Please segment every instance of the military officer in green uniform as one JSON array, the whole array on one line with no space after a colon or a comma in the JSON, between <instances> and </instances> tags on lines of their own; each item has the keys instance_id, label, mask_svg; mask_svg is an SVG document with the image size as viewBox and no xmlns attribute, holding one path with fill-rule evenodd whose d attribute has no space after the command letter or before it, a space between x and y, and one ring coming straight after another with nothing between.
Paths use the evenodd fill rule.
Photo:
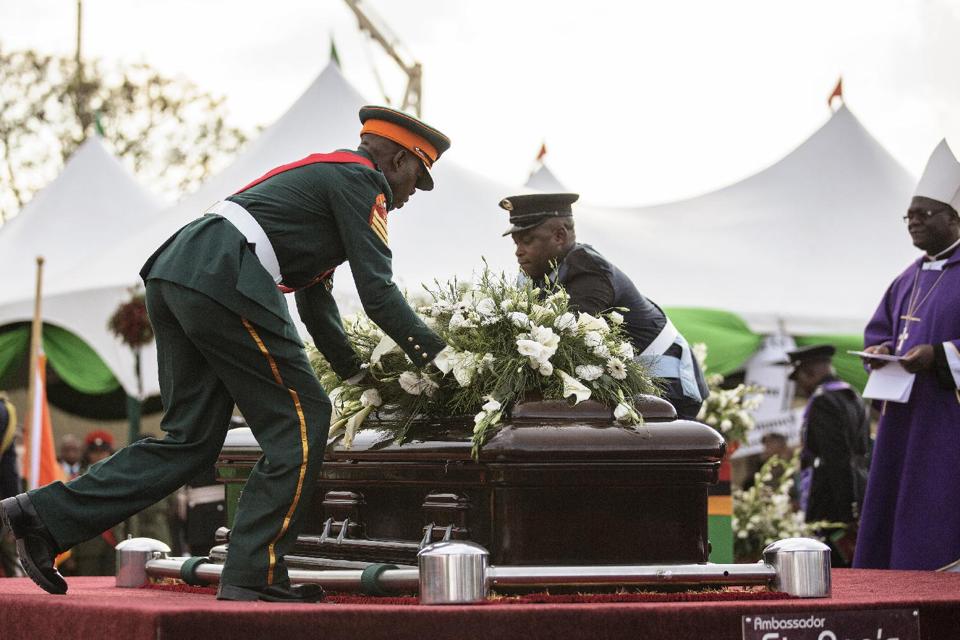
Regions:
<instances>
[{"instance_id":1,"label":"military officer in green uniform","mask_svg":"<svg viewBox=\"0 0 960 640\"><path fill-rule=\"evenodd\" d=\"M294 542L323 457L331 406L310 366L282 295L295 290L298 312L319 349L343 379L361 375L360 361L345 335L331 289L333 269L348 260L365 312L420 366L428 365L446 345L411 310L393 281L387 229L388 212L402 207L417 189L432 190L431 166L450 145L448 137L417 119L385 107L365 107L360 111L361 141L357 150L314 155L275 169L209 209L205 215L182 228L152 255L142 269L149 315L156 333L165 438L143 440L121 450L69 484L56 483L0 502L0 516L13 527L24 566L35 582L50 593L65 593L68 586L52 565L56 553L94 536L171 493L217 459L235 403L264 450L242 493L218 594L220 599L307 602L322 599L322 589L315 585L290 586L283 558Z\"/></svg>"}]
</instances>

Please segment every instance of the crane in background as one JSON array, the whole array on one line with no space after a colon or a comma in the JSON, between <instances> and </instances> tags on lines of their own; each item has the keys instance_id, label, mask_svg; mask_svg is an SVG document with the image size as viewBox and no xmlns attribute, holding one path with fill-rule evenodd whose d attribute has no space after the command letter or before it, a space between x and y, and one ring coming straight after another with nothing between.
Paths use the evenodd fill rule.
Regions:
<instances>
[{"instance_id":1,"label":"crane in background","mask_svg":"<svg viewBox=\"0 0 960 640\"><path fill-rule=\"evenodd\" d=\"M344 0L348 6L357 18L359 29L380 45L384 50L397 64L407 76L407 83L401 107L405 111L412 111L417 117L421 117L422 93L422 65L409 55L404 55L403 46L398 37L390 31L385 22L360 0ZM382 92L389 105L390 101L380 82Z\"/></svg>"}]
</instances>

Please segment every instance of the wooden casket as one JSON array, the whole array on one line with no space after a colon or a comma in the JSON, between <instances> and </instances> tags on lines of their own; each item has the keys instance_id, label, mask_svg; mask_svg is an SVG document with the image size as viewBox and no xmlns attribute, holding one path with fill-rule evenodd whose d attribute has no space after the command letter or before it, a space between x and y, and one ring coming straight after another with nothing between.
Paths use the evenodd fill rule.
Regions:
<instances>
[{"instance_id":1,"label":"wooden casket","mask_svg":"<svg viewBox=\"0 0 960 640\"><path fill-rule=\"evenodd\" d=\"M564 403L542 402L518 404L502 428L485 443L477 460L471 458L472 417L437 420L416 427L417 437L398 446L380 421L371 416L358 432L350 449L343 448L340 436L331 439L305 524L287 564L293 568L354 567L370 562L416 565L416 553L424 544L445 539L467 539L486 547L493 565L701 563L708 560L707 511L708 487L716 481L725 446L720 434L697 422L676 420L672 405L654 397L637 404L646 424L637 427L616 425L608 408L589 402L572 407ZM232 523L240 488L261 453L248 430L231 431L217 464L218 479L228 484L228 520ZM214 548L214 560L222 559L223 548Z\"/></svg>"}]
</instances>

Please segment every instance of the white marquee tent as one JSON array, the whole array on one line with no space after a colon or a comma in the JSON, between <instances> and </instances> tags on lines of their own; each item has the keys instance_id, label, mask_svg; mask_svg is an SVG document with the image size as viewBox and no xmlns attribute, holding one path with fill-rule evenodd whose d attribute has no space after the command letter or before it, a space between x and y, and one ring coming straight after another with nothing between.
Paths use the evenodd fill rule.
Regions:
<instances>
[{"instance_id":1,"label":"white marquee tent","mask_svg":"<svg viewBox=\"0 0 960 640\"><path fill-rule=\"evenodd\" d=\"M19 214L0 229L0 326L31 320L33 315L36 262L37 255L44 256L44 320L62 327L82 337L108 364L123 386L130 391L137 388L132 353L106 330L107 318L121 301L128 297L127 287L134 283L124 281L92 291L81 291L74 276L122 240L150 223L162 207L160 202L141 187L96 136L82 144L68 161L57 178L37 194Z\"/></svg>"},{"instance_id":2,"label":"white marquee tent","mask_svg":"<svg viewBox=\"0 0 960 640\"><path fill-rule=\"evenodd\" d=\"M606 209L581 207L577 215L578 237L594 245L631 276L641 290L662 305L716 308L739 313L757 333L774 333L781 330L794 335L861 332L890 281L917 256L901 218L908 205L916 180L875 140L845 105L835 112L823 126L786 157L765 170L728 187L695 198L654 206Z\"/></svg>"}]
</instances>

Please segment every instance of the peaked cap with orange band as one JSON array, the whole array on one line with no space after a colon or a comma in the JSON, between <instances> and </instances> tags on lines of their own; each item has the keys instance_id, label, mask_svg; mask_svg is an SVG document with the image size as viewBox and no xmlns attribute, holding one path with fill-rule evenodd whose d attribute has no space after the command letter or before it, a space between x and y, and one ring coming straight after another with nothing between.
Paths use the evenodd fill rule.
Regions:
<instances>
[{"instance_id":1,"label":"peaked cap with orange band","mask_svg":"<svg viewBox=\"0 0 960 640\"><path fill-rule=\"evenodd\" d=\"M426 169L419 178L417 188L424 191L432 190L434 185L430 170L434 164L444 152L450 148L451 143L449 138L434 128L413 117L395 109L379 106L363 106L358 115L363 126L360 135L371 134L386 138L400 145L421 159Z\"/></svg>"}]
</instances>

